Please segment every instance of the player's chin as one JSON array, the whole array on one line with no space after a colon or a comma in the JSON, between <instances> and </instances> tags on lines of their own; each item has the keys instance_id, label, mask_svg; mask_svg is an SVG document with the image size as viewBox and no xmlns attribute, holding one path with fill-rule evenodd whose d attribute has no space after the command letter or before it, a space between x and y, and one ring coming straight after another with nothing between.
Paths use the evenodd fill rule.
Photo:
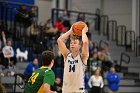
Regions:
<instances>
[{"instance_id":1,"label":"player's chin","mask_svg":"<svg viewBox=\"0 0 140 93\"><path fill-rule=\"evenodd\" d=\"M74 51L76 50L74 48L70 48L71 52Z\"/></svg>"}]
</instances>

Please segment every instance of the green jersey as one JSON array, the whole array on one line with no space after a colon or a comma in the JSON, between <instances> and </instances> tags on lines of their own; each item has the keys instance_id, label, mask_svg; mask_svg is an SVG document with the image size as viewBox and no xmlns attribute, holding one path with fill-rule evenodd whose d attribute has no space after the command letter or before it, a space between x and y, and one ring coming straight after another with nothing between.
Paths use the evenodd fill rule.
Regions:
<instances>
[{"instance_id":1,"label":"green jersey","mask_svg":"<svg viewBox=\"0 0 140 93\"><path fill-rule=\"evenodd\" d=\"M41 90L43 84L48 83L46 84L53 85L55 80L55 76L53 71L48 69L47 67L43 66L42 67L38 69L33 72L31 77L29 78L28 83L26 83L24 91L24 93L40 93L37 91Z\"/></svg>"}]
</instances>

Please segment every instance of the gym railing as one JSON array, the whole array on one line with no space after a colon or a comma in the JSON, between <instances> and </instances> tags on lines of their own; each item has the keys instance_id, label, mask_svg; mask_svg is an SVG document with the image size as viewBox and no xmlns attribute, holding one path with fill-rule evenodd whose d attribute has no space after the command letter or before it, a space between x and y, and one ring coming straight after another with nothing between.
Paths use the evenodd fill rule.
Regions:
<instances>
[{"instance_id":1,"label":"gym railing","mask_svg":"<svg viewBox=\"0 0 140 93\"><path fill-rule=\"evenodd\" d=\"M30 4L21 3L15 2L6 1L2 0L4 1L0 1L0 18L2 27L1 31L2 29L6 34L6 36L11 37L12 37L13 41L13 47L14 49L18 48L22 48L24 45L24 47L29 49L30 52L31 49L29 48L33 48L33 44L31 43L35 42L27 36L27 33L28 32L29 32L28 34L30 35L32 35L30 34L35 35L34 32L35 34L38 30L37 26L38 20L38 7L36 5ZM26 22L27 23L26 26L29 22L31 24L27 27L25 27L25 23L20 22L17 22L16 19L17 17L16 16L17 14L21 16L26 19L27 18L25 14L19 11L21 5L22 6L24 5L26 7L27 13L32 7L35 8L35 17L30 19Z\"/></svg>"},{"instance_id":2,"label":"gym railing","mask_svg":"<svg viewBox=\"0 0 140 93\"><path fill-rule=\"evenodd\" d=\"M17 85L20 89L24 89L25 81L26 83L24 75L19 73L14 75L15 79L15 81L13 89L14 89L13 92L14 93L16 93L16 87Z\"/></svg>"},{"instance_id":3,"label":"gym railing","mask_svg":"<svg viewBox=\"0 0 140 93\"><path fill-rule=\"evenodd\" d=\"M1 11L0 17L2 24L4 28L3 30L8 32L9 30L9 32L14 30L14 19L16 18L14 18L17 13L18 13L22 16L25 17L25 14L24 14L18 10L20 6L24 5L25 7L26 5L28 11L30 7L35 7L36 9L36 20L38 20L38 7L35 5L22 3L16 2L4 1L0 1L0 13ZM11 33L13 33L12 31Z\"/></svg>"},{"instance_id":4,"label":"gym railing","mask_svg":"<svg viewBox=\"0 0 140 93\"><path fill-rule=\"evenodd\" d=\"M98 32L99 35L100 27L100 16L101 12L100 9L96 9L96 13L95 26L95 31L99 31Z\"/></svg>"},{"instance_id":5,"label":"gym railing","mask_svg":"<svg viewBox=\"0 0 140 93\"><path fill-rule=\"evenodd\" d=\"M137 36L136 39L136 57L140 56L140 36Z\"/></svg>"},{"instance_id":6,"label":"gym railing","mask_svg":"<svg viewBox=\"0 0 140 93\"><path fill-rule=\"evenodd\" d=\"M125 38L125 47L126 51L135 51L135 32L133 31L126 31Z\"/></svg>"},{"instance_id":7,"label":"gym railing","mask_svg":"<svg viewBox=\"0 0 140 93\"><path fill-rule=\"evenodd\" d=\"M75 16L79 14L82 14L84 16L90 16L90 19L95 19L93 18L95 17L100 17L98 16L97 15L96 13L84 12L77 11L71 10L67 10L69 16L71 17L73 15L75 19L76 17ZM66 9L61 9L53 8L52 11L51 15L52 19L51 17L52 21L53 26L55 22L60 16L61 18L62 14L65 10ZM90 21L91 21L92 20L90 20ZM98 21L98 23L99 23L99 22Z\"/></svg>"},{"instance_id":8,"label":"gym railing","mask_svg":"<svg viewBox=\"0 0 140 93\"><path fill-rule=\"evenodd\" d=\"M118 26L117 27L116 41L116 45L121 46L125 46L125 40L126 26L124 25L120 25Z\"/></svg>"},{"instance_id":9,"label":"gym railing","mask_svg":"<svg viewBox=\"0 0 140 93\"><path fill-rule=\"evenodd\" d=\"M130 56L124 52L121 53L120 62L120 70L121 72L122 63L124 63L129 64L130 62Z\"/></svg>"},{"instance_id":10,"label":"gym railing","mask_svg":"<svg viewBox=\"0 0 140 93\"><path fill-rule=\"evenodd\" d=\"M117 21L115 20L109 20L108 23L107 38L107 40L111 40L116 41L117 27Z\"/></svg>"},{"instance_id":11,"label":"gym railing","mask_svg":"<svg viewBox=\"0 0 140 93\"><path fill-rule=\"evenodd\" d=\"M107 15L101 15L100 20L100 29L99 34L101 35L104 34L102 35L107 35L108 25L108 21L109 19Z\"/></svg>"}]
</instances>

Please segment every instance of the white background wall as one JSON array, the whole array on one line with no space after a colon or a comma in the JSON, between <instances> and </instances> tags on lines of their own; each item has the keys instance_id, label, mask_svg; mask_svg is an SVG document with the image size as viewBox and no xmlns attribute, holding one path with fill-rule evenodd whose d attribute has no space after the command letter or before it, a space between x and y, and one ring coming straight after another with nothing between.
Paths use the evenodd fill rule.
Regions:
<instances>
[{"instance_id":1,"label":"white background wall","mask_svg":"<svg viewBox=\"0 0 140 93\"><path fill-rule=\"evenodd\" d=\"M39 24L40 22L44 22L48 19L51 18L51 10L53 5L52 2L54 0L35 0L35 5L38 5L39 11Z\"/></svg>"},{"instance_id":2,"label":"white background wall","mask_svg":"<svg viewBox=\"0 0 140 93\"><path fill-rule=\"evenodd\" d=\"M132 30L132 0L71 0L71 9L74 10L79 10L89 12L95 13L95 11L98 7L99 8L103 11L100 11L104 14L109 15L109 19L112 19L117 20L118 24L121 25L126 25L126 26L128 30Z\"/></svg>"},{"instance_id":3,"label":"white background wall","mask_svg":"<svg viewBox=\"0 0 140 93\"><path fill-rule=\"evenodd\" d=\"M103 0L103 14L105 14L109 15L109 19L113 19L117 20L118 24L121 25L126 25L126 26L128 30L132 30L132 0Z\"/></svg>"},{"instance_id":4,"label":"white background wall","mask_svg":"<svg viewBox=\"0 0 140 93\"><path fill-rule=\"evenodd\" d=\"M69 2L69 9L71 10L75 10L79 11L95 13L95 11L97 8L102 9L102 13L105 14L109 15L109 19L112 19L117 20L118 24L121 25L126 25L126 26L128 30L132 30L132 0L69 0L70 4ZM35 4L39 6L39 22L44 21L45 21L49 18L51 17L51 9L56 7L56 0L35 0ZM59 0L59 7L62 9L64 9L65 0Z\"/></svg>"},{"instance_id":5,"label":"white background wall","mask_svg":"<svg viewBox=\"0 0 140 93\"><path fill-rule=\"evenodd\" d=\"M140 1L138 0L132 0L132 30L136 32L136 36L139 36L140 34L140 22L139 24L140 18L139 20L140 16L139 12L139 8L140 4L139 6Z\"/></svg>"},{"instance_id":6,"label":"white background wall","mask_svg":"<svg viewBox=\"0 0 140 93\"><path fill-rule=\"evenodd\" d=\"M88 12L95 13L96 8L100 8L101 6L101 0L71 0L71 8L72 10L76 10L79 11L79 10L84 12Z\"/></svg>"}]
</instances>

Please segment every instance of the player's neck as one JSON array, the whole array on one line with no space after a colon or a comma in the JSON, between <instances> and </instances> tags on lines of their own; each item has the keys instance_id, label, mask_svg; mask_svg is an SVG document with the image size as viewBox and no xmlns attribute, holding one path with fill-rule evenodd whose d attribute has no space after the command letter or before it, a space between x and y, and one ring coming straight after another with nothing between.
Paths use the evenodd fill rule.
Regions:
<instances>
[{"instance_id":1,"label":"player's neck","mask_svg":"<svg viewBox=\"0 0 140 93\"><path fill-rule=\"evenodd\" d=\"M43 66L46 67L50 70L51 70L52 66L51 65L47 66Z\"/></svg>"},{"instance_id":2,"label":"player's neck","mask_svg":"<svg viewBox=\"0 0 140 93\"><path fill-rule=\"evenodd\" d=\"M51 66L47 66L50 71L52 67Z\"/></svg>"},{"instance_id":3,"label":"player's neck","mask_svg":"<svg viewBox=\"0 0 140 93\"><path fill-rule=\"evenodd\" d=\"M72 57L76 58L75 57L80 53L78 52L72 52Z\"/></svg>"}]
</instances>

